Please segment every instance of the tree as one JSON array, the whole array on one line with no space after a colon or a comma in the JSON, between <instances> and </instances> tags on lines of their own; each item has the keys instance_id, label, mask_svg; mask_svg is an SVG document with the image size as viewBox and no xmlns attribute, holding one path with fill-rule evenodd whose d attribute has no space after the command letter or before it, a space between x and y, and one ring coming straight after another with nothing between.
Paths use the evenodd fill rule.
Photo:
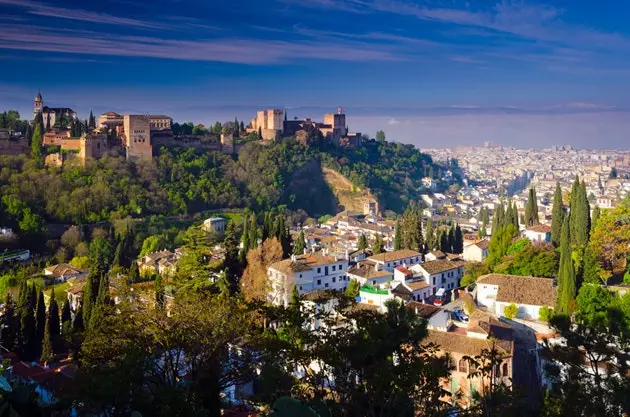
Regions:
<instances>
[{"instance_id":1,"label":"tree","mask_svg":"<svg viewBox=\"0 0 630 417\"><path fill-rule=\"evenodd\" d=\"M43 141L42 138L41 125L37 124L34 129L31 141L31 156L35 159L41 163L42 157L43 157L42 150Z\"/></svg>"},{"instance_id":2,"label":"tree","mask_svg":"<svg viewBox=\"0 0 630 417\"><path fill-rule=\"evenodd\" d=\"M587 284L581 286L576 299L576 319L595 327L600 326L606 327L609 316L609 310L612 306L613 296L609 290L597 284Z\"/></svg>"},{"instance_id":3,"label":"tree","mask_svg":"<svg viewBox=\"0 0 630 417\"><path fill-rule=\"evenodd\" d=\"M223 242L225 253L225 258L223 264L224 270L227 270L226 276L230 282L230 286L234 291L237 287L237 282L242 270L239 260L239 248L238 243L239 241L236 235L236 226L233 221L229 221L226 230Z\"/></svg>"},{"instance_id":4,"label":"tree","mask_svg":"<svg viewBox=\"0 0 630 417\"><path fill-rule=\"evenodd\" d=\"M562 230L560 250L560 263L558 275L558 297L556 309L560 314L569 314L573 311L576 292L576 278L574 270L573 261L571 254L571 239L570 234L569 217L565 218Z\"/></svg>"},{"instance_id":5,"label":"tree","mask_svg":"<svg viewBox=\"0 0 630 417\"><path fill-rule=\"evenodd\" d=\"M46 309L43 292L40 289L35 310L36 336L38 351L39 356L39 350L41 350L41 346L44 336L46 325Z\"/></svg>"},{"instance_id":6,"label":"tree","mask_svg":"<svg viewBox=\"0 0 630 417\"><path fill-rule=\"evenodd\" d=\"M85 325L83 317L83 304L81 303L77 309L72 325L72 331L76 333L80 333L84 331L85 329Z\"/></svg>"},{"instance_id":7,"label":"tree","mask_svg":"<svg viewBox=\"0 0 630 417\"><path fill-rule=\"evenodd\" d=\"M359 250L362 250L367 249L368 245L368 242L366 237L365 234L361 234L358 239L357 246Z\"/></svg>"},{"instance_id":8,"label":"tree","mask_svg":"<svg viewBox=\"0 0 630 417\"><path fill-rule=\"evenodd\" d=\"M148 254L156 252L167 248L168 245L163 235L154 235L146 238L143 242L141 250L138 257L142 257Z\"/></svg>"},{"instance_id":9,"label":"tree","mask_svg":"<svg viewBox=\"0 0 630 417\"><path fill-rule=\"evenodd\" d=\"M560 244L561 232L565 214L563 202L562 197L562 191L559 182L557 182L553 200L552 219L552 226L551 239L554 247L558 247Z\"/></svg>"},{"instance_id":10,"label":"tree","mask_svg":"<svg viewBox=\"0 0 630 417\"><path fill-rule=\"evenodd\" d=\"M525 222L527 227L533 226L539 224L537 200L536 193L534 188L530 188L529 191L528 200L526 205L525 216Z\"/></svg>"},{"instance_id":11,"label":"tree","mask_svg":"<svg viewBox=\"0 0 630 417\"><path fill-rule=\"evenodd\" d=\"M45 329L43 337L42 350L40 358L41 362L45 363L52 359L54 355L53 343L51 335L51 327L47 320L45 325Z\"/></svg>"},{"instance_id":12,"label":"tree","mask_svg":"<svg viewBox=\"0 0 630 417\"><path fill-rule=\"evenodd\" d=\"M268 286L267 267L274 263L283 260L282 248L278 240L275 237L270 239L265 240L261 246L254 249L250 250L247 256L247 267L240 282L241 288L241 292L247 300L265 300L269 289Z\"/></svg>"},{"instance_id":13,"label":"tree","mask_svg":"<svg viewBox=\"0 0 630 417\"><path fill-rule=\"evenodd\" d=\"M47 314L47 322L50 327L49 333L53 344L53 346L57 346L59 336L61 327L60 322L59 309L58 304L55 298L54 286L51 291L50 299Z\"/></svg>"},{"instance_id":14,"label":"tree","mask_svg":"<svg viewBox=\"0 0 630 417\"><path fill-rule=\"evenodd\" d=\"M35 316L34 312L35 304L30 296L25 296L24 301L20 309L20 336L21 358L25 360L33 360L38 357L38 348Z\"/></svg>"},{"instance_id":15,"label":"tree","mask_svg":"<svg viewBox=\"0 0 630 417\"><path fill-rule=\"evenodd\" d=\"M504 315L507 319L511 320L518 316L518 307L513 303L512 303L504 307Z\"/></svg>"},{"instance_id":16,"label":"tree","mask_svg":"<svg viewBox=\"0 0 630 417\"><path fill-rule=\"evenodd\" d=\"M598 261L595 252L590 244L585 247L583 260L584 266L583 270L582 279L584 283L598 284L602 284L602 274L601 267Z\"/></svg>"},{"instance_id":17,"label":"tree","mask_svg":"<svg viewBox=\"0 0 630 417\"><path fill-rule=\"evenodd\" d=\"M139 280L140 276L139 270L138 263L134 261L131 265L129 271L128 278L131 283L136 282Z\"/></svg>"},{"instance_id":18,"label":"tree","mask_svg":"<svg viewBox=\"0 0 630 417\"><path fill-rule=\"evenodd\" d=\"M597 222L597 227L593 230L590 240L590 245L601 267L601 278L606 282L615 273L621 272L626 264L626 260L628 256L630 244L630 205L626 204L623 204L611 210L604 211Z\"/></svg>"},{"instance_id":19,"label":"tree","mask_svg":"<svg viewBox=\"0 0 630 417\"><path fill-rule=\"evenodd\" d=\"M70 332L72 325L72 319L70 303L66 297L62 306L61 317L62 331L65 335Z\"/></svg>"},{"instance_id":20,"label":"tree","mask_svg":"<svg viewBox=\"0 0 630 417\"><path fill-rule=\"evenodd\" d=\"M14 351L18 348L18 344L20 333L20 318L18 312L17 306L10 292L8 293L0 321L0 341L3 347L9 351Z\"/></svg>"},{"instance_id":21,"label":"tree","mask_svg":"<svg viewBox=\"0 0 630 417\"><path fill-rule=\"evenodd\" d=\"M427 219L425 234L425 246L426 252L434 251L439 243L436 238L436 233L433 226L433 222L431 218Z\"/></svg>"},{"instance_id":22,"label":"tree","mask_svg":"<svg viewBox=\"0 0 630 417\"><path fill-rule=\"evenodd\" d=\"M380 233L377 233L373 246L372 250L374 255L376 255L384 252L384 244L382 236Z\"/></svg>"},{"instance_id":23,"label":"tree","mask_svg":"<svg viewBox=\"0 0 630 417\"><path fill-rule=\"evenodd\" d=\"M551 319L552 318L554 313L552 308L547 306L542 306L539 310L539 317L540 321L548 323Z\"/></svg>"},{"instance_id":24,"label":"tree","mask_svg":"<svg viewBox=\"0 0 630 417\"><path fill-rule=\"evenodd\" d=\"M360 290L360 286L359 282L353 279L351 279L344 293L350 297L355 298L359 296Z\"/></svg>"},{"instance_id":25,"label":"tree","mask_svg":"<svg viewBox=\"0 0 630 417\"><path fill-rule=\"evenodd\" d=\"M384 131L379 129L376 133L376 135L375 137L377 141L382 143L385 142L386 138L385 132Z\"/></svg>"},{"instance_id":26,"label":"tree","mask_svg":"<svg viewBox=\"0 0 630 417\"><path fill-rule=\"evenodd\" d=\"M577 175L572 187L570 203L570 229L572 245L583 247L588 242L590 231L590 210L584 182L581 184Z\"/></svg>"},{"instance_id":27,"label":"tree","mask_svg":"<svg viewBox=\"0 0 630 417\"><path fill-rule=\"evenodd\" d=\"M463 233L458 223L455 228L454 240L453 245L453 253L458 254L464 253L463 252Z\"/></svg>"},{"instance_id":28,"label":"tree","mask_svg":"<svg viewBox=\"0 0 630 417\"><path fill-rule=\"evenodd\" d=\"M294 245L293 250L293 254L296 255L302 255L306 249L305 236L303 230L300 230L298 237Z\"/></svg>"},{"instance_id":29,"label":"tree","mask_svg":"<svg viewBox=\"0 0 630 417\"><path fill-rule=\"evenodd\" d=\"M421 208L412 202L406 209L402 216L402 223L401 227L403 248L421 252L423 251L422 217Z\"/></svg>"},{"instance_id":30,"label":"tree","mask_svg":"<svg viewBox=\"0 0 630 417\"><path fill-rule=\"evenodd\" d=\"M394 243L393 241L394 250L398 250L402 249L402 237L400 227L400 222L396 220L395 228ZM427 224L427 229L426 233L428 234L429 233L428 226ZM427 238L427 243L428 241L428 236ZM429 219L427 222L428 223Z\"/></svg>"},{"instance_id":31,"label":"tree","mask_svg":"<svg viewBox=\"0 0 630 417\"><path fill-rule=\"evenodd\" d=\"M613 167L610 172L609 177L609 179L616 179L618 175L617 170L615 167Z\"/></svg>"},{"instance_id":32,"label":"tree","mask_svg":"<svg viewBox=\"0 0 630 417\"><path fill-rule=\"evenodd\" d=\"M601 215L601 211L599 207L599 206L596 205L593 209L592 213L591 226L591 233L596 228L597 224L598 221Z\"/></svg>"},{"instance_id":33,"label":"tree","mask_svg":"<svg viewBox=\"0 0 630 417\"><path fill-rule=\"evenodd\" d=\"M241 235L241 240L240 238L242 248L239 254L239 261L241 265L246 265L246 259L247 253L249 249L249 220L247 214L243 218L243 231Z\"/></svg>"}]
</instances>

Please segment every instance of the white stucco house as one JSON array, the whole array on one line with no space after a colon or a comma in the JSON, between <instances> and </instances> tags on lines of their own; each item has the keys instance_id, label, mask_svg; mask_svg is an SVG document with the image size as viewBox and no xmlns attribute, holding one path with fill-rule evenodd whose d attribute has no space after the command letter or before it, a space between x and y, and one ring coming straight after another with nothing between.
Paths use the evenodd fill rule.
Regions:
<instances>
[{"instance_id":1,"label":"white stucco house","mask_svg":"<svg viewBox=\"0 0 630 417\"><path fill-rule=\"evenodd\" d=\"M471 262L483 262L487 258L489 251L489 240L483 239L470 244L469 244L464 247L463 256L464 260Z\"/></svg>"},{"instance_id":2,"label":"white stucco house","mask_svg":"<svg viewBox=\"0 0 630 417\"><path fill-rule=\"evenodd\" d=\"M514 303L518 308L517 318L536 320L540 320L540 310L543 306L554 307L556 299L556 290L553 279L549 278L526 277L500 274L489 274L478 278L476 289L476 300L478 305L485 307L491 312L500 316L504 315L505 307Z\"/></svg>"},{"instance_id":3,"label":"white stucco house","mask_svg":"<svg viewBox=\"0 0 630 417\"><path fill-rule=\"evenodd\" d=\"M393 273L394 269L398 266L406 266L416 264L422 261L422 254L412 250L403 249L389 252L385 252L371 256L367 259L375 264L379 265L380 269L388 271Z\"/></svg>"},{"instance_id":4,"label":"white stucco house","mask_svg":"<svg viewBox=\"0 0 630 417\"><path fill-rule=\"evenodd\" d=\"M551 232L552 228L548 225L541 224L533 226L527 228L524 233L525 237L526 237L533 242L547 243L551 242Z\"/></svg>"}]
</instances>

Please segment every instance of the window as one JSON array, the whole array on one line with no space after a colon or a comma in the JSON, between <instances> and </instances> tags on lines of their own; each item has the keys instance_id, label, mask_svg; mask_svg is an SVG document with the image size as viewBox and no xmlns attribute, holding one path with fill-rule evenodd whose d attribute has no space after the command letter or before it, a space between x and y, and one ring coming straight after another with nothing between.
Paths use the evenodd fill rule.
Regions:
<instances>
[{"instance_id":1,"label":"window","mask_svg":"<svg viewBox=\"0 0 630 417\"><path fill-rule=\"evenodd\" d=\"M299 274L299 278L302 278L302 274Z\"/></svg>"},{"instance_id":2,"label":"window","mask_svg":"<svg viewBox=\"0 0 630 417\"><path fill-rule=\"evenodd\" d=\"M508 372L508 365L507 363L503 363L502 368L502 373L504 377L507 377L509 373Z\"/></svg>"},{"instance_id":3,"label":"window","mask_svg":"<svg viewBox=\"0 0 630 417\"><path fill-rule=\"evenodd\" d=\"M336 282L336 278L334 276L332 279L333 284L334 283Z\"/></svg>"},{"instance_id":4,"label":"window","mask_svg":"<svg viewBox=\"0 0 630 417\"><path fill-rule=\"evenodd\" d=\"M468 364L466 360L462 358L459 362L459 372L468 373Z\"/></svg>"},{"instance_id":5,"label":"window","mask_svg":"<svg viewBox=\"0 0 630 417\"><path fill-rule=\"evenodd\" d=\"M318 280L317 281L317 285L321 285L321 279L320 279Z\"/></svg>"},{"instance_id":6,"label":"window","mask_svg":"<svg viewBox=\"0 0 630 417\"><path fill-rule=\"evenodd\" d=\"M497 363L494 367L494 372L496 377L501 377L501 372L500 367Z\"/></svg>"},{"instance_id":7,"label":"window","mask_svg":"<svg viewBox=\"0 0 630 417\"><path fill-rule=\"evenodd\" d=\"M302 291L302 286L301 287L300 285L299 290Z\"/></svg>"},{"instance_id":8,"label":"window","mask_svg":"<svg viewBox=\"0 0 630 417\"><path fill-rule=\"evenodd\" d=\"M329 284L327 283L325 283L325 288L328 288L329 286Z\"/></svg>"},{"instance_id":9,"label":"window","mask_svg":"<svg viewBox=\"0 0 630 417\"><path fill-rule=\"evenodd\" d=\"M376 281L374 279L372 282L373 285L376 285Z\"/></svg>"},{"instance_id":10,"label":"window","mask_svg":"<svg viewBox=\"0 0 630 417\"><path fill-rule=\"evenodd\" d=\"M317 268L317 273L320 274L321 272L321 268Z\"/></svg>"},{"instance_id":11,"label":"window","mask_svg":"<svg viewBox=\"0 0 630 417\"><path fill-rule=\"evenodd\" d=\"M334 264L332 267L332 268L333 273L336 269L336 267Z\"/></svg>"}]
</instances>

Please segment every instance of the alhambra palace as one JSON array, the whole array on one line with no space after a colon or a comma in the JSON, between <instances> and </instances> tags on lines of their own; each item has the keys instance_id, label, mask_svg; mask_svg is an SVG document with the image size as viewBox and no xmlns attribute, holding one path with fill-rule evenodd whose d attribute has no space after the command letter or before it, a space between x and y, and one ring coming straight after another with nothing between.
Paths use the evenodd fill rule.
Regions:
<instances>
[{"instance_id":1,"label":"alhambra palace","mask_svg":"<svg viewBox=\"0 0 630 417\"><path fill-rule=\"evenodd\" d=\"M60 166L68 163L83 165L91 158L98 159L106 154L115 155L124 155L127 160L151 160L157 150L162 146L177 146L222 152L228 154L237 154L245 143L252 141L252 137L262 143L269 143L289 137L294 137L306 144L306 138L314 132L320 137L339 146L360 146L361 134L348 131L345 115L342 108L338 108L336 113L324 114L323 123L315 122L309 118L301 119L296 118L288 119L284 109L272 109L260 110L243 131L238 131L236 138L233 129L224 128L218 141L203 136L183 135L174 135L172 128L172 117L165 115L149 115L119 114L111 111L101 114L94 126L80 136L74 138L71 126L78 121L77 113L68 107L57 108L45 106L42 96L39 92L34 100L33 121L41 116L44 128L43 143L50 150L45 158L46 166Z\"/></svg>"}]
</instances>

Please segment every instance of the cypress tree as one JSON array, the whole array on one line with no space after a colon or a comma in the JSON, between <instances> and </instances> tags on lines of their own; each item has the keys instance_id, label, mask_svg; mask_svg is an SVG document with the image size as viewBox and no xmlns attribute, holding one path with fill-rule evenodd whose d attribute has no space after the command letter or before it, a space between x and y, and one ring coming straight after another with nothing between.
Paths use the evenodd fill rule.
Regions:
<instances>
[{"instance_id":1,"label":"cypress tree","mask_svg":"<svg viewBox=\"0 0 630 417\"><path fill-rule=\"evenodd\" d=\"M571 254L571 243L569 218L567 217L564 221L561 234L560 255L560 260L558 276L558 298L556 310L562 314L571 314L576 293L576 278L574 270L573 261Z\"/></svg>"},{"instance_id":2,"label":"cypress tree","mask_svg":"<svg viewBox=\"0 0 630 417\"><path fill-rule=\"evenodd\" d=\"M442 229L441 229L439 237L439 250L445 253L449 251L450 250L449 245L450 244L449 239L449 232Z\"/></svg>"},{"instance_id":3,"label":"cypress tree","mask_svg":"<svg viewBox=\"0 0 630 417\"><path fill-rule=\"evenodd\" d=\"M528 199L526 207L525 216L526 227L530 227L539 224L538 212L537 199L536 192L534 188L530 188L529 191Z\"/></svg>"},{"instance_id":4,"label":"cypress tree","mask_svg":"<svg viewBox=\"0 0 630 417\"><path fill-rule=\"evenodd\" d=\"M552 226L551 239L554 247L558 247L560 245L561 233L565 215L563 203L562 192L559 182L557 182L555 191L554 196L552 214Z\"/></svg>"},{"instance_id":5,"label":"cypress tree","mask_svg":"<svg viewBox=\"0 0 630 417\"><path fill-rule=\"evenodd\" d=\"M156 310L161 311L165 311L165 292L161 277L159 275L155 281L155 304ZM224 277L225 277L225 274L220 274ZM229 285L228 288L229 291Z\"/></svg>"},{"instance_id":6,"label":"cypress tree","mask_svg":"<svg viewBox=\"0 0 630 417\"><path fill-rule=\"evenodd\" d=\"M453 252L457 254L459 254L463 253L463 234L461 229L459 225L457 225L455 229L455 239L453 248Z\"/></svg>"},{"instance_id":7,"label":"cypress tree","mask_svg":"<svg viewBox=\"0 0 630 417\"><path fill-rule=\"evenodd\" d=\"M572 241L572 244L576 244L575 239L577 235L577 223L579 215L578 214L579 209L578 206L579 197L580 189L580 184L579 177L576 175L575 179L572 185L571 192L569 207L570 229L570 233Z\"/></svg>"},{"instance_id":8,"label":"cypress tree","mask_svg":"<svg viewBox=\"0 0 630 417\"><path fill-rule=\"evenodd\" d=\"M72 331L76 333L84 332L85 328L85 323L83 317L83 303L80 303L75 314L75 316L72 325Z\"/></svg>"},{"instance_id":9,"label":"cypress tree","mask_svg":"<svg viewBox=\"0 0 630 417\"><path fill-rule=\"evenodd\" d=\"M133 261L130 267L129 274L129 280L131 283L136 282L139 280L140 276L139 269L138 265L136 261ZM87 284L86 282L86 286L87 288Z\"/></svg>"},{"instance_id":10,"label":"cypress tree","mask_svg":"<svg viewBox=\"0 0 630 417\"><path fill-rule=\"evenodd\" d=\"M294 285L292 291L289 303L290 308L299 308L300 304L300 295L296 285Z\"/></svg>"},{"instance_id":11,"label":"cypress tree","mask_svg":"<svg viewBox=\"0 0 630 417\"><path fill-rule=\"evenodd\" d=\"M373 253L374 255L379 254L384 252L384 244L383 239L380 233L377 233L373 247Z\"/></svg>"},{"instance_id":12,"label":"cypress tree","mask_svg":"<svg viewBox=\"0 0 630 417\"><path fill-rule=\"evenodd\" d=\"M37 357L37 338L34 308L27 302L21 312L20 323L20 336L21 358L28 361L33 360Z\"/></svg>"},{"instance_id":13,"label":"cypress tree","mask_svg":"<svg viewBox=\"0 0 630 417\"><path fill-rule=\"evenodd\" d=\"M448 235L448 253L455 253L456 241L456 235L455 224L451 222L451 226Z\"/></svg>"},{"instance_id":14,"label":"cypress tree","mask_svg":"<svg viewBox=\"0 0 630 417\"><path fill-rule=\"evenodd\" d=\"M584 252L583 263L584 261L583 276L583 283L599 284L598 285L602 283L601 276L601 268L598 262L595 254L591 247L591 245L587 245Z\"/></svg>"},{"instance_id":15,"label":"cypress tree","mask_svg":"<svg viewBox=\"0 0 630 417\"><path fill-rule=\"evenodd\" d=\"M366 236L363 234L361 234L358 239L357 245L359 250L363 250L367 248L368 246L368 244Z\"/></svg>"},{"instance_id":16,"label":"cypress tree","mask_svg":"<svg viewBox=\"0 0 630 417\"><path fill-rule=\"evenodd\" d=\"M256 216L252 215L250 219L250 225L248 229L249 243L249 250L258 248L258 229ZM268 237L268 233L265 237L265 227L263 227L263 241Z\"/></svg>"},{"instance_id":17,"label":"cypress tree","mask_svg":"<svg viewBox=\"0 0 630 417\"><path fill-rule=\"evenodd\" d=\"M89 324L89 320L92 308L95 301L95 297L94 296L98 290L98 288L94 289L93 287L99 285L94 283L98 278L92 273L90 273L87 278L83 290L84 290L83 294L82 305L83 318L84 322Z\"/></svg>"},{"instance_id":18,"label":"cypress tree","mask_svg":"<svg viewBox=\"0 0 630 417\"><path fill-rule=\"evenodd\" d=\"M41 349L41 344L43 340L46 327L46 309L43 292L40 289L36 309L35 316L36 326L36 330L37 346Z\"/></svg>"},{"instance_id":19,"label":"cypress tree","mask_svg":"<svg viewBox=\"0 0 630 417\"><path fill-rule=\"evenodd\" d=\"M394 250L398 250L402 249L402 238L401 234L399 221L397 221L395 225L394 246Z\"/></svg>"},{"instance_id":20,"label":"cypress tree","mask_svg":"<svg viewBox=\"0 0 630 417\"><path fill-rule=\"evenodd\" d=\"M106 313L106 310L109 304L109 284L107 276L104 275L101 279L99 283L98 297L94 303L90 315L88 329L94 329L98 327Z\"/></svg>"},{"instance_id":21,"label":"cypress tree","mask_svg":"<svg viewBox=\"0 0 630 417\"><path fill-rule=\"evenodd\" d=\"M41 352L40 361L44 363L49 361L54 357L53 339L51 333L51 324L49 318L46 319L45 327Z\"/></svg>"},{"instance_id":22,"label":"cypress tree","mask_svg":"<svg viewBox=\"0 0 630 417\"><path fill-rule=\"evenodd\" d=\"M598 221L601 215L601 211L599 207L599 206L596 205L593 209L592 217L591 222L591 229L590 227L591 232L596 228L597 224Z\"/></svg>"},{"instance_id":23,"label":"cypress tree","mask_svg":"<svg viewBox=\"0 0 630 417\"><path fill-rule=\"evenodd\" d=\"M48 308L48 321L50 322L51 330L50 332L53 343L55 345L60 334L60 322L59 309L58 304L55 298L54 286L51 291L51 299Z\"/></svg>"},{"instance_id":24,"label":"cypress tree","mask_svg":"<svg viewBox=\"0 0 630 417\"><path fill-rule=\"evenodd\" d=\"M16 303L13 299L12 294L8 292L2 316L0 319L1 330L0 328L0 340L3 347L10 351L14 351L18 348L18 344L20 332L20 320Z\"/></svg>"},{"instance_id":25,"label":"cypress tree","mask_svg":"<svg viewBox=\"0 0 630 417\"><path fill-rule=\"evenodd\" d=\"M306 248L305 237L303 230L300 230L296 241L293 247L293 254L296 255L302 255L304 252Z\"/></svg>"},{"instance_id":26,"label":"cypress tree","mask_svg":"<svg viewBox=\"0 0 630 417\"><path fill-rule=\"evenodd\" d=\"M230 221L227 226L223 242L225 253L225 258L223 264L224 269L228 270L228 279L236 289L236 283L241 269L239 261L239 255L238 240L236 234L236 227L234 222Z\"/></svg>"},{"instance_id":27,"label":"cypress tree","mask_svg":"<svg viewBox=\"0 0 630 417\"><path fill-rule=\"evenodd\" d=\"M433 226L433 222L431 218L427 219L425 234L425 250L428 252L433 251L436 247L436 234Z\"/></svg>"},{"instance_id":28,"label":"cypress tree","mask_svg":"<svg viewBox=\"0 0 630 417\"><path fill-rule=\"evenodd\" d=\"M72 320L70 304L68 298L67 300L67 297L62 306L61 319L62 327L64 335L65 334L69 332L72 326Z\"/></svg>"},{"instance_id":29,"label":"cypress tree","mask_svg":"<svg viewBox=\"0 0 630 417\"><path fill-rule=\"evenodd\" d=\"M246 258L249 248L249 220L247 216L244 216L243 225L243 232L241 236L241 240L242 248L239 254L239 260L243 266L246 262Z\"/></svg>"},{"instance_id":30,"label":"cypress tree","mask_svg":"<svg viewBox=\"0 0 630 417\"><path fill-rule=\"evenodd\" d=\"M513 209L513 225L515 226L516 230L519 230L520 229L519 218L518 209L516 203L514 201L512 211Z\"/></svg>"}]
</instances>

